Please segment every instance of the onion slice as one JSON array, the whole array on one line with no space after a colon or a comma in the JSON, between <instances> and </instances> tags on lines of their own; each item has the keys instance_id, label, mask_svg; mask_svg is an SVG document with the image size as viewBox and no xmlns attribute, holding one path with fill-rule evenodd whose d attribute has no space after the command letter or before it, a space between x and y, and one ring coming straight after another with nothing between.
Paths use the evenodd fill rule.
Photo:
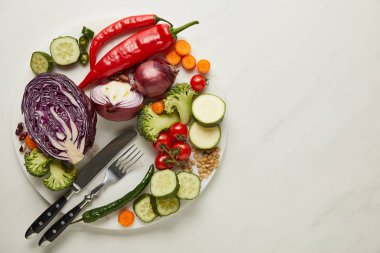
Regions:
<instances>
[{"instance_id":1,"label":"onion slice","mask_svg":"<svg viewBox=\"0 0 380 253\"><path fill-rule=\"evenodd\" d=\"M97 86L92 89L90 95L91 99L98 114L106 119L114 121L125 121L131 119L136 116L143 106L143 96L136 91L131 91L131 85L128 83L117 81L112 81L106 84Z\"/></svg>"}]
</instances>

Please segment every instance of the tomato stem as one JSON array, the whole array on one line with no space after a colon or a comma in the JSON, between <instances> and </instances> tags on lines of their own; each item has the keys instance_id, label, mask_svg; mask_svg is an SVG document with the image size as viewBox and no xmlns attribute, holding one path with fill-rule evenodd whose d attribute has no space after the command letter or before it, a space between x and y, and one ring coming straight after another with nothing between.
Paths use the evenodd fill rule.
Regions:
<instances>
[{"instance_id":1,"label":"tomato stem","mask_svg":"<svg viewBox=\"0 0 380 253\"><path fill-rule=\"evenodd\" d=\"M176 160L171 151L167 149L165 145L162 145L162 148L170 157L172 159L167 161L176 164L174 165L179 165L178 161Z\"/></svg>"}]
</instances>

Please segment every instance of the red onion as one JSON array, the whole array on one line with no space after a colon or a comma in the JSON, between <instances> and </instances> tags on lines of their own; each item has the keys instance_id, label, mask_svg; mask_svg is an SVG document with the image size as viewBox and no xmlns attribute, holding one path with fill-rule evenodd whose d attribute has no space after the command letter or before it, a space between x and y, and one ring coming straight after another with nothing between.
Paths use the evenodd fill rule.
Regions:
<instances>
[{"instance_id":1,"label":"red onion","mask_svg":"<svg viewBox=\"0 0 380 253\"><path fill-rule=\"evenodd\" d=\"M159 58L154 59L145 61L136 68L134 79L135 79L135 83L133 89L137 89L142 95L149 97L156 97L161 95L165 93L170 86L174 83L178 70L173 66L164 60Z\"/></svg>"},{"instance_id":2,"label":"red onion","mask_svg":"<svg viewBox=\"0 0 380 253\"><path fill-rule=\"evenodd\" d=\"M125 121L130 119L136 116L143 106L143 97L140 93L131 90L131 85L127 83L123 82L116 81L112 81L106 84L97 86L92 89L90 95L91 99L98 114L106 119L114 121Z\"/></svg>"}]
</instances>

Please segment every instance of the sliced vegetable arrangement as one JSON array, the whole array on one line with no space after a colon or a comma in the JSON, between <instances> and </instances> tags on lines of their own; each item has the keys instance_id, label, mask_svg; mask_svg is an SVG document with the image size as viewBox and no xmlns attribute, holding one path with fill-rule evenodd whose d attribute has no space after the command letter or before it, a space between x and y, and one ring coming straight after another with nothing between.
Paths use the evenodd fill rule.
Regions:
<instances>
[{"instance_id":1,"label":"sliced vegetable arrangement","mask_svg":"<svg viewBox=\"0 0 380 253\"><path fill-rule=\"evenodd\" d=\"M141 137L145 139L156 152L156 156L141 182L129 193L121 193L120 198L105 205L84 212L80 221L91 223L121 209L117 221L122 227L133 227L135 216L144 223L148 223L161 216L166 216L176 213L180 208L181 202L195 199L201 191L202 181L212 174L219 165L220 159L218 146L222 135L221 123L226 111L226 103L217 95L205 92L210 82L208 74L211 70L211 64L209 60L196 56L192 50L192 46L186 39L177 39L178 33L200 22L193 21L174 29L170 22L153 14L126 17L115 22L95 34L90 28L83 26L81 35L78 39L67 35L54 38L50 45L50 54L40 51L33 52L29 66L37 76L26 85L22 103L25 126L20 122L15 132L21 143L20 152L24 153L26 171L33 176L42 178L42 182L48 189L56 191L64 189L72 185L77 172L74 165L83 159L94 143L96 134L97 114L109 121L127 121L136 117L136 127ZM65 75L50 72L54 69L54 65L67 66L78 62L84 66L90 61L90 70L78 86ZM104 45L117 36L124 36L123 41L114 47L97 61L97 56ZM181 72L194 73L191 79L178 83L177 77ZM161 20L167 24L158 24Z\"/></svg>"},{"instance_id":2,"label":"sliced vegetable arrangement","mask_svg":"<svg viewBox=\"0 0 380 253\"><path fill-rule=\"evenodd\" d=\"M37 51L32 54L30 62L30 66L33 72L38 75L39 74L52 71L54 63L61 66L67 66L79 61L82 65L86 65L89 60L89 56L86 50L88 46L89 42L94 36L94 32L90 29L84 26L82 29L82 35L78 40L71 36L63 36L53 39L50 45L50 56L48 53Z\"/></svg>"}]
</instances>

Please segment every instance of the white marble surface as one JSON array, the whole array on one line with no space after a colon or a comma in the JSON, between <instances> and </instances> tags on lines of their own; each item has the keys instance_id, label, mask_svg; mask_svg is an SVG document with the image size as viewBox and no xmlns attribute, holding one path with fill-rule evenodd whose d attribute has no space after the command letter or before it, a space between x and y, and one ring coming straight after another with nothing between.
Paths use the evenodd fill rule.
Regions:
<instances>
[{"instance_id":1,"label":"white marble surface","mask_svg":"<svg viewBox=\"0 0 380 253\"><path fill-rule=\"evenodd\" d=\"M380 0L323 0L189 1L80 1L0 1L1 54L0 65L2 79L0 87L2 96L0 109L2 118L0 151L2 163L1 170L0 253L27 252L213 252L356 253L380 252L380 119L379 114L380 98ZM58 242L43 249L36 247L36 240L25 240L23 236L26 228L46 204L27 181L17 163L11 143L14 126L9 123L14 95L24 84L21 77L28 68L29 55L41 41L48 41L67 25L102 16L114 15L118 17L145 12L155 12L174 21L178 24L195 18L200 20L202 26L191 33L197 44L223 74L225 90L228 95L228 112L229 140L222 167L205 193L180 215L148 229L126 234L114 234L73 226Z\"/></svg>"}]
</instances>

